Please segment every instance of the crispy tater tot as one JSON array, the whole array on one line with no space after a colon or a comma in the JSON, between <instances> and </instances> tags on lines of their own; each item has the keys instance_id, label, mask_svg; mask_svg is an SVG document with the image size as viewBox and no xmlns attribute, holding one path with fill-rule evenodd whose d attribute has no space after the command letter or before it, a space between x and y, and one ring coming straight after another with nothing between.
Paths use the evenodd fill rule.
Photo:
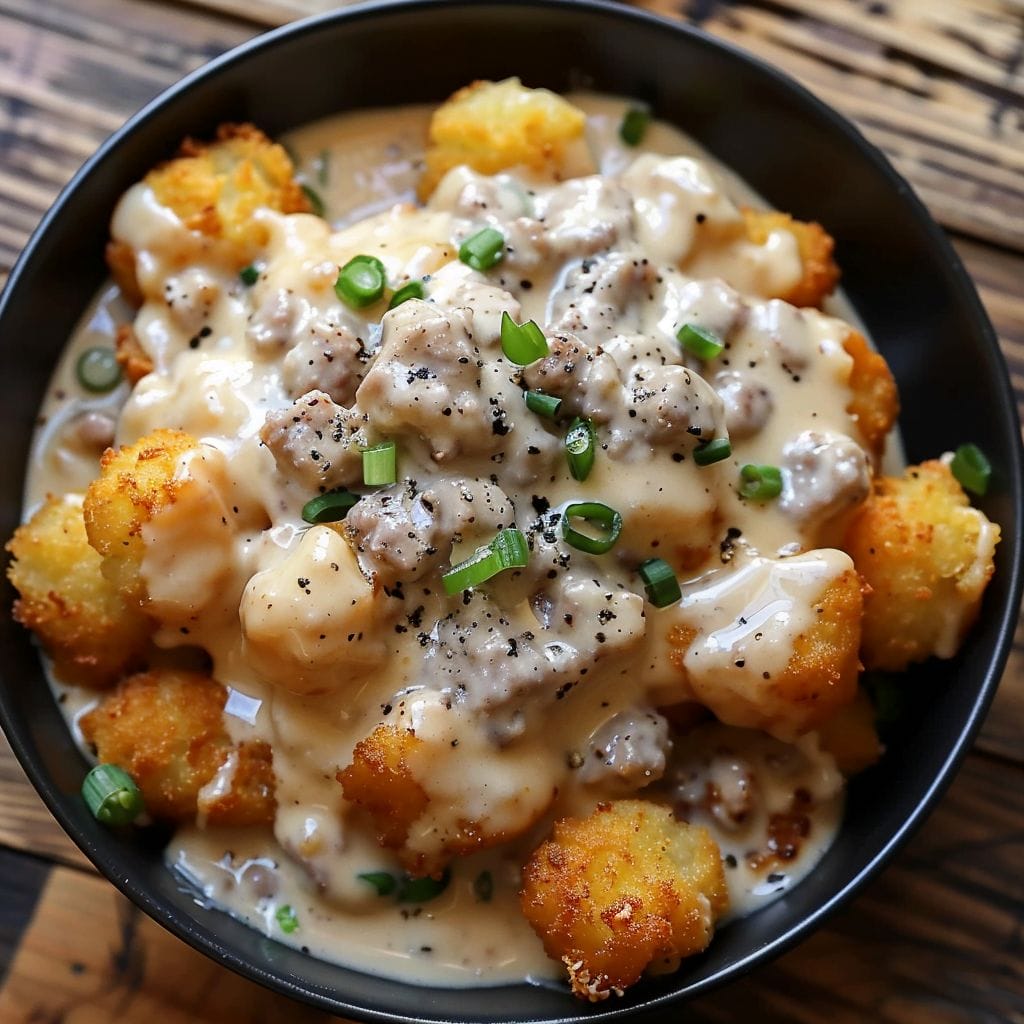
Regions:
<instances>
[{"instance_id":1,"label":"crispy tater tot","mask_svg":"<svg viewBox=\"0 0 1024 1024\"><path fill-rule=\"evenodd\" d=\"M895 671L932 656L952 658L977 616L984 590L994 570L993 555L1000 536L999 527L969 505L969 500L945 463L934 459L908 469L902 478L880 478L874 482L872 495L850 523L843 545L871 590L865 602L862 655L866 667Z\"/></svg>"},{"instance_id":2,"label":"crispy tater tot","mask_svg":"<svg viewBox=\"0 0 1024 1024\"><path fill-rule=\"evenodd\" d=\"M481 756L484 751L518 765L520 772L529 753L505 751L499 756L488 743L478 744L465 735L462 742L452 744L447 737L425 739L406 728L382 725L355 746L352 763L336 774L347 800L368 812L381 845L396 851L406 870L415 875L439 875L450 860L498 845L526 832L544 816L555 796L556 788L546 780L536 785L520 785L515 770L508 770L508 782L501 779L504 773L481 770ZM463 772L438 773L435 766L446 758L463 763ZM444 778L456 779L454 787L446 788Z\"/></svg>"},{"instance_id":3,"label":"crispy tater tot","mask_svg":"<svg viewBox=\"0 0 1024 1024\"><path fill-rule=\"evenodd\" d=\"M182 483L174 478L181 456L198 445L196 440L184 432L168 429L160 429L119 450L108 449L101 459L101 475L88 487L83 506L85 525L90 545L103 557L103 573L128 601L141 602L145 596L140 570L144 552L142 528L159 511L174 501Z\"/></svg>"},{"instance_id":4,"label":"crispy tater tot","mask_svg":"<svg viewBox=\"0 0 1024 1024\"><path fill-rule=\"evenodd\" d=\"M884 358L870 347L863 335L856 331L852 331L844 342L844 348L853 361L849 382L853 397L846 410L856 419L864 441L878 460L884 451L885 441L895 422L899 412L899 398L894 378Z\"/></svg>"},{"instance_id":5,"label":"crispy tater tot","mask_svg":"<svg viewBox=\"0 0 1024 1024\"><path fill-rule=\"evenodd\" d=\"M144 180L160 203L173 211L187 229L219 242L223 256L237 267L245 265L268 239L267 227L252 215L263 206L284 213L310 212L310 203L294 175L294 167L286 150L251 124L221 124L214 141L207 143L186 137L177 156L149 171ZM107 245L106 259L114 279L128 300L138 305L143 297L136 274L134 249L117 237Z\"/></svg>"},{"instance_id":6,"label":"crispy tater tot","mask_svg":"<svg viewBox=\"0 0 1024 1024\"><path fill-rule=\"evenodd\" d=\"M8 569L8 577L20 594L13 607L16 620L35 632L54 663L55 674L66 682L101 689L112 685L126 672L141 666L154 627L137 607L129 606L102 572L100 555L89 545L80 502L74 496L62 498L49 497L31 519L17 530L6 548L15 557Z\"/></svg>"},{"instance_id":7,"label":"crispy tater tot","mask_svg":"<svg viewBox=\"0 0 1024 1024\"><path fill-rule=\"evenodd\" d=\"M118 326L115 337L115 350L116 358L127 380L134 385L145 376L153 371L154 365L152 360L142 347L132 325L128 324Z\"/></svg>"},{"instance_id":8,"label":"crispy tater tot","mask_svg":"<svg viewBox=\"0 0 1024 1024\"><path fill-rule=\"evenodd\" d=\"M148 813L156 818L179 821L195 818L198 812L211 825L250 825L273 821L275 784L270 747L264 742L233 744L224 728L223 709L227 696L225 688L208 676L193 672L162 670L131 676L80 721L85 739L95 746L100 763L117 764L130 774L142 792ZM218 783L207 797L201 790L216 778Z\"/></svg>"},{"instance_id":9,"label":"crispy tater tot","mask_svg":"<svg viewBox=\"0 0 1024 1024\"><path fill-rule=\"evenodd\" d=\"M267 236L265 227L254 221L252 215L259 208L266 207L282 213L309 212L310 205L301 187L294 178L294 168L286 150L251 124L224 124L219 127L215 141L207 143L189 138L183 142L178 156L151 171L145 179L159 201L173 210L188 228L209 236L236 242L242 251L265 244Z\"/></svg>"},{"instance_id":10,"label":"crispy tater tot","mask_svg":"<svg viewBox=\"0 0 1024 1024\"><path fill-rule=\"evenodd\" d=\"M840 771L847 777L857 774L877 762L885 751L876 728L876 711L868 693L860 688L856 697L818 727L821 749L833 756Z\"/></svg>"},{"instance_id":11,"label":"crispy tater tot","mask_svg":"<svg viewBox=\"0 0 1024 1024\"><path fill-rule=\"evenodd\" d=\"M795 236L803 271L801 279L785 293L773 297L801 307L820 307L825 298L835 290L841 272L832 257L834 241L821 225L815 222L802 222L794 219L789 214L777 211L761 211L744 208L743 212L748 240L758 245L764 245L772 231L785 230Z\"/></svg>"},{"instance_id":12,"label":"crispy tater tot","mask_svg":"<svg viewBox=\"0 0 1024 1024\"><path fill-rule=\"evenodd\" d=\"M586 819L564 819L555 824L552 837L535 850L524 868L521 904L525 916L542 941L547 954L566 964L574 993L590 1001L599 1001L634 984L654 960L687 957L708 947L717 920L729 903L719 848L705 829L674 820L671 810L638 800L602 804Z\"/></svg>"},{"instance_id":13,"label":"crispy tater tot","mask_svg":"<svg viewBox=\"0 0 1024 1024\"><path fill-rule=\"evenodd\" d=\"M411 730L379 725L370 735L359 742L354 749L352 763L337 774L347 800L362 807L372 818L381 846L393 849L401 848L407 839L410 828L426 809L429 798L414 777L408 755L422 743Z\"/></svg>"},{"instance_id":14,"label":"crispy tater tot","mask_svg":"<svg viewBox=\"0 0 1024 1024\"><path fill-rule=\"evenodd\" d=\"M830 580L813 603L814 620L810 627L793 638L791 655L782 670L769 673L751 672L746 664L734 665L731 670L704 671L687 669L687 651L701 639L694 629L678 628L668 633L669 657L680 673L693 697L728 725L763 730L785 742L815 728L855 698L860 667L859 652L863 603L861 580L853 569L847 569Z\"/></svg>"},{"instance_id":15,"label":"crispy tater tot","mask_svg":"<svg viewBox=\"0 0 1024 1024\"><path fill-rule=\"evenodd\" d=\"M455 166L466 165L481 173L492 174L516 166L525 166L534 171L560 175L566 170L570 144L582 139L586 117L582 111L548 90L525 88L516 77L497 82L478 81L459 90L435 111L430 124L425 171L419 186L419 196L424 200L430 196L443 176Z\"/></svg>"}]
</instances>

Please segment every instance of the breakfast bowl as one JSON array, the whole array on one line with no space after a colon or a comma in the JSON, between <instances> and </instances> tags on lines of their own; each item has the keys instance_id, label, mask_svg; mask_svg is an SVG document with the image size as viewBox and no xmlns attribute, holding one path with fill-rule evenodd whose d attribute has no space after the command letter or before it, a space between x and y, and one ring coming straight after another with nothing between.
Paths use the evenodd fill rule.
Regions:
<instances>
[{"instance_id":1,"label":"breakfast bowl","mask_svg":"<svg viewBox=\"0 0 1024 1024\"><path fill-rule=\"evenodd\" d=\"M89 763L69 731L26 632L5 616L0 711L11 746L51 811L89 858L123 893L170 931L220 963L277 991L342 1016L379 1021L563 1021L626 1016L668 1007L740 976L805 936L879 870L933 808L980 726L1009 652L1021 591L1022 456L1015 403L997 342L968 277L943 234L886 159L845 120L779 72L696 30L609 3L544 0L517 2L425 0L361 5L273 31L212 62L158 98L111 138L68 185L27 246L0 300L0 340L8 435L3 461L3 528L10 536L21 519L25 471L37 415L58 357L106 276L104 250L117 200L187 136L209 138L224 123L252 122L273 137L339 112L441 101L472 80L510 78L562 93L584 88L646 104L657 118L680 127L777 209L824 224L834 239L845 295L897 378L902 408L898 426L908 462L916 463L972 441L987 455L992 471L986 494L975 503L1003 532L979 618L954 657L915 664L900 682L907 708L885 731L885 757L851 781L839 836L808 876L773 902L723 928L706 951L612 999L589 1004L573 999L562 983L510 983L487 987L429 987L335 964L270 938L215 908L163 859L168 833L155 827L111 831L92 815L79 794Z\"/></svg>"}]
</instances>

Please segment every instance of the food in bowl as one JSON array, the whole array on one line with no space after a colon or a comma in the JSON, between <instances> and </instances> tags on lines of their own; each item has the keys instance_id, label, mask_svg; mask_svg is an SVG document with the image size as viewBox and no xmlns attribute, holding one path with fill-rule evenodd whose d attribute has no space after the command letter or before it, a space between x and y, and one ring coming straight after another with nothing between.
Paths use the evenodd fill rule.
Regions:
<instances>
[{"instance_id":1,"label":"food in bowl","mask_svg":"<svg viewBox=\"0 0 1024 1024\"><path fill-rule=\"evenodd\" d=\"M70 723L104 767L87 785L96 814L114 824L146 815L178 825L166 858L225 910L313 954L395 977L446 986L567 975L576 995L599 1001L706 948L715 927L772 899L812 871L841 821L843 780L882 754L860 665L898 671L917 659L952 656L977 612L999 533L962 491L986 486L984 457L971 447L891 476L881 469L899 404L891 374L834 291L839 275L826 229L772 210L680 133L621 101L586 95L561 97L511 81L470 85L440 107L348 115L292 133L294 158L251 126L224 126L210 143L191 142L124 195L114 216L108 258L113 278L69 346L42 411L25 522L10 543L17 617L39 636Z\"/></svg>"}]
</instances>

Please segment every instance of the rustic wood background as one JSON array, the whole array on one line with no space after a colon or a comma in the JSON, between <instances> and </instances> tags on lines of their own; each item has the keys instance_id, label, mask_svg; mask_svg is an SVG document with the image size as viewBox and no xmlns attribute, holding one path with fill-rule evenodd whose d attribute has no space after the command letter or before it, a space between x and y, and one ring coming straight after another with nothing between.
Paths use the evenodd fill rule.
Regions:
<instances>
[{"instance_id":1,"label":"rustic wood background","mask_svg":"<svg viewBox=\"0 0 1024 1024\"><path fill-rule=\"evenodd\" d=\"M694 22L775 62L856 121L906 175L948 231L976 283L1001 339L1022 409L1024 391L1024 0L641 0L646 7ZM935 814L894 864L847 909L801 947L737 985L692 1004L682 1016L696 1022L875 1024L1024 1024L1024 630L1019 630L1003 685L975 750ZM95 874L49 816L4 745L0 760L0 1024L177 1024L181 1022L328 1022L328 1017L273 996L196 955L135 910ZM199 0L191 5L133 0L0 0L0 284L35 224L76 167L133 111L183 74L270 25L335 6L327 0Z\"/></svg>"}]
</instances>

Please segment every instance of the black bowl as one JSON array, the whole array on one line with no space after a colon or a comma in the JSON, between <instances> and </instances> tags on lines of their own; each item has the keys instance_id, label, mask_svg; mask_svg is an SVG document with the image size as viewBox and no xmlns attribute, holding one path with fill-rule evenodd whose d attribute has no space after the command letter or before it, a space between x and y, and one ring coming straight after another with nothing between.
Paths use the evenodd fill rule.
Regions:
<instances>
[{"instance_id":1,"label":"black bowl","mask_svg":"<svg viewBox=\"0 0 1024 1024\"><path fill-rule=\"evenodd\" d=\"M44 680L28 635L3 616L0 715L15 752L52 812L98 868L143 910L192 945L243 975L340 1015L387 1021L560 1021L613 1018L679 1001L739 975L807 934L879 869L931 809L981 723L1007 657L1021 591L1022 454L1015 402L995 336L963 267L910 188L855 128L781 73L701 32L607 3L569 0L430 0L361 6L300 23L259 38L201 69L147 107L104 145L67 187L27 246L0 301L0 387L7 439L0 460L3 535L18 524L23 473L35 415L55 359L104 275L102 252L111 211L119 195L187 134L203 135L223 120L251 120L273 134L343 109L442 99L471 79L520 75L527 83L565 90L582 85L647 101L658 116L678 124L739 172L776 207L824 223L837 240L845 287L898 378L904 407L901 423L908 456L916 461L973 439L991 456L993 485L981 506L1003 529L996 572L979 622L956 660L926 664L912 674L922 698L892 736L884 762L852 783L842 835L809 879L769 907L719 933L707 954L687 962L677 975L645 982L622 999L588 1008L560 989L516 985L484 990L431 990L377 978L305 957L214 911L202 909L161 863L159 849L144 836L114 835L93 821L77 794L86 763L72 741Z\"/></svg>"}]
</instances>

